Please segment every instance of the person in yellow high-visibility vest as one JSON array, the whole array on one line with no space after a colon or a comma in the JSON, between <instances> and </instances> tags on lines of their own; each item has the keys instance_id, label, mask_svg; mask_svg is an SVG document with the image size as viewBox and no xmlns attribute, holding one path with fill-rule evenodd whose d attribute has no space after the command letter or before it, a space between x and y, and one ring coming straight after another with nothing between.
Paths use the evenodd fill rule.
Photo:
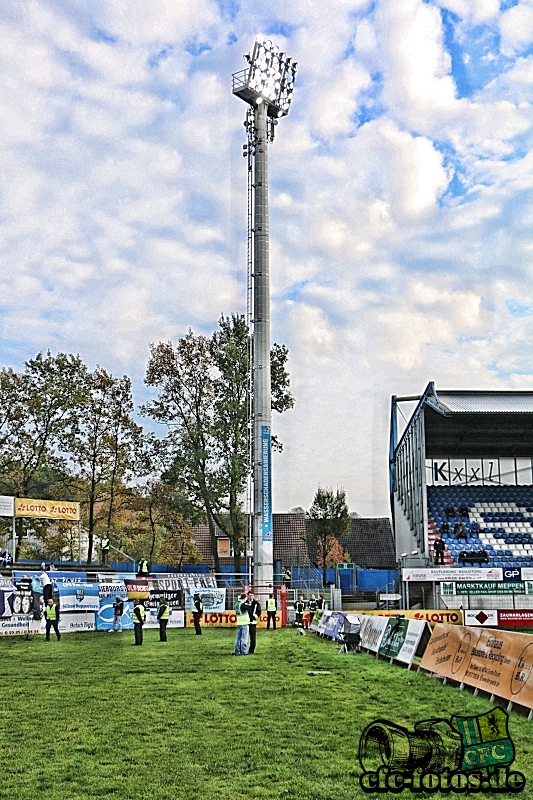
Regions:
<instances>
[{"instance_id":1,"label":"person in yellow high-visibility vest","mask_svg":"<svg viewBox=\"0 0 533 800\"><path fill-rule=\"evenodd\" d=\"M242 593L235 604L234 609L236 613L237 621L237 633L234 651L234 655L247 655L247 647L250 619L248 609L248 605L246 601L246 594Z\"/></svg>"},{"instance_id":2,"label":"person in yellow high-visibility vest","mask_svg":"<svg viewBox=\"0 0 533 800\"><path fill-rule=\"evenodd\" d=\"M45 608L45 627L46 633L45 637L46 641L50 641L50 631L53 626L58 641L61 637L59 630L59 604L50 597Z\"/></svg>"},{"instance_id":3,"label":"person in yellow high-visibility vest","mask_svg":"<svg viewBox=\"0 0 533 800\"><path fill-rule=\"evenodd\" d=\"M170 614L170 607L167 601L163 598L162 598L158 609L157 618L159 622L159 638L160 642L167 642L167 635L166 630Z\"/></svg>"},{"instance_id":4,"label":"person in yellow high-visibility vest","mask_svg":"<svg viewBox=\"0 0 533 800\"><path fill-rule=\"evenodd\" d=\"M134 601L134 606L132 616L134 625L135 641L135 646L141 646L143 642L143 627L146 616L146 612L144 607L140 600L136 598Z\"/></svg>"},{"instance_id":5,"label":"person in yellow high-visibility vest","mask_svg":"<svg viewBox=\"0 0 533 800\"><path fill-rule=\"evenodd\" d=\"M267 616L267 630L270 629L271 621L273 624L273 629L276 630L276 617L277 607L276 600L274 594L270 594L266 604Z\"/></svg>"}]
</instances>

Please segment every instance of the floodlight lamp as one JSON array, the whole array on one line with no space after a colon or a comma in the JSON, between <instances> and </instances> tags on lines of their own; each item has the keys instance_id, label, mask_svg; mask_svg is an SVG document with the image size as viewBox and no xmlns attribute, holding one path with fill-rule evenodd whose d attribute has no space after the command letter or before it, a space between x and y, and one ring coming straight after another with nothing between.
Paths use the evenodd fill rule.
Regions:
<instances>
[{"instance_id":1,"label":"floodlight lamp","mask_svg":"<svg viewBox=\"0 0 533 800\"><path fill-rule=\"evenodd\" d=\"M405 558L407 555L407 553L403 552L405 553L402 553L400 554L401 558Z\"/></svg>"},{"instance_id":2,"label":"floodlight lamp","mask_svg":"<svg viewBox=\"0 0 533 800\"><path fill-rule=\"evenodd\" d=\"M267 107L267 112L271 119L286 115L290 108L296 68L296 62L292 62L272 41L259 35L256 39L252 53L248 60L249 68L233 75L233 92L251 105L256 106L263 101Z\"/></svg>"},{"instance_id":3,"label":"floodlight lamp","mask_svg":"<svg viewBox=\"0 0 533 800\"><path fill-rule=\"evenodd\" d=\"M411 555L415 555L418 554L418 550L413 550L412 552L411 550Z\"/></svg>"}]
</instances>

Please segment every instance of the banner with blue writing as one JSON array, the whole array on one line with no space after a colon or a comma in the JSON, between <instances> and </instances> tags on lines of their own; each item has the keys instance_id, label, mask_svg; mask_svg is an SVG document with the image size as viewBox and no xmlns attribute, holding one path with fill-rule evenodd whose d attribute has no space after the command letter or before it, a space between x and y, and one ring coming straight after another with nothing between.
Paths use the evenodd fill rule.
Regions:
<instances>
[{"instance_id":1,"label":"banner with blue writing","mask_svg":"<svg viewBox=\"0 0 533 800\"><path fill-rule=\"evenodd\" d=\"M272 512L271 468L271 427L263 425L261 429L261 508L262 530L262 537L263 541L272 541L273 535Z\"/></svg>"}]
</instances>

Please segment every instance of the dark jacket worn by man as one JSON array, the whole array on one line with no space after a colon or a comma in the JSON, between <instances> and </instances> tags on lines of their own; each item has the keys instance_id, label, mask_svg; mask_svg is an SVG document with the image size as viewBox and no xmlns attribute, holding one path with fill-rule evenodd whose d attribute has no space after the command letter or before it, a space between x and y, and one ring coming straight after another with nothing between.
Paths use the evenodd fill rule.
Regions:
<instances>
[{"instance_id":1,"label":"dark jacket worn by man","mask_svg":"<svg viewBox=\"0 0 533 800\"><path fill-rule=\"evenodd\" d=\"M255 651L256 643L257 623L261 614L261 607L259 603L255 598L253 592L248 592L247 596L246 605L250 621L249 630L249 646L248 653L252 655Z\"/></svg>"}]
</instances>

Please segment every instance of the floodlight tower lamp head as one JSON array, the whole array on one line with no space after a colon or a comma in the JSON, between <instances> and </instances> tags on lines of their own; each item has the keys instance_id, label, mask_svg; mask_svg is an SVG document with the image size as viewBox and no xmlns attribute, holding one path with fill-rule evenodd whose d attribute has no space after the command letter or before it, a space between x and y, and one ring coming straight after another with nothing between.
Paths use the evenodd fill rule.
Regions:
<instances>
[{"instance_id":1,"label":"floodlight tower lamp head","mask_svg":"<svg viewBox=\"0 0 533 800\"><path fill-rule=\"evenodd\" d=\"M264 102L267 108L267 115L272 118L278 118L288 114L292 99L297 64L268 39L262 36L257 36L252 53L244 56L248 64L248 68L233 75L233 93L253 106L257 106Z\"/></svg>"}]
</instances>

